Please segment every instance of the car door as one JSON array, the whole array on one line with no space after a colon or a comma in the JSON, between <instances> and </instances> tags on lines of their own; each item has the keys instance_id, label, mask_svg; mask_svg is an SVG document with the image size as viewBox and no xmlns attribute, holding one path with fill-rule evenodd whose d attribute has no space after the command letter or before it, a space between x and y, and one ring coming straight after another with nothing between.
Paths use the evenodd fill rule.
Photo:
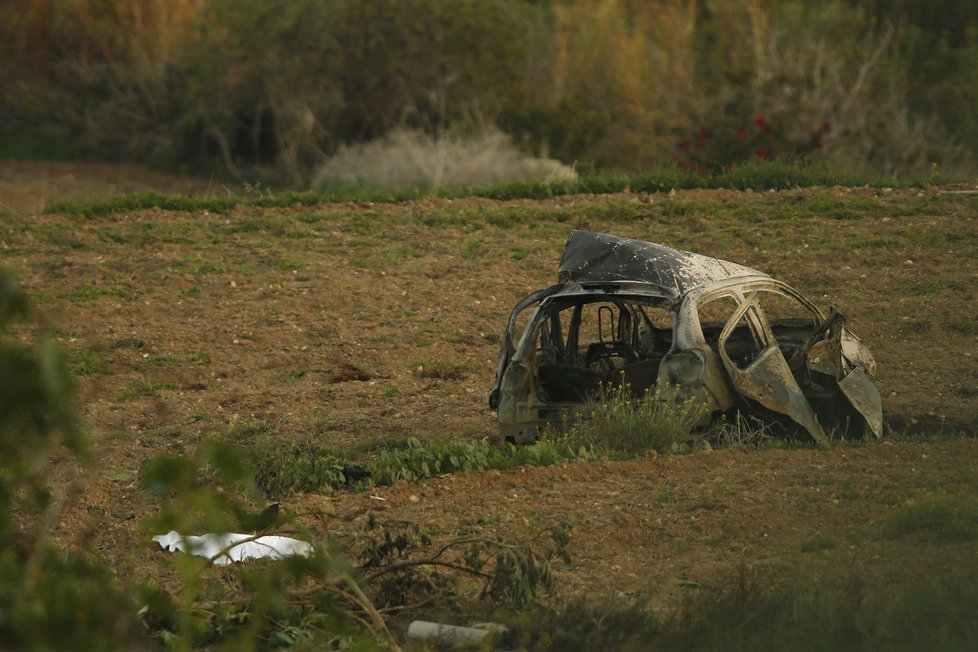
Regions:
<instances>
[{"instance_id":1,"label":"car door","mask_svg":"<svg viewBox=\"0 0 978 652\"><path fill-rule=\"evenodd\" d=\"M756 293L750 293L744 297L723 328L718 340L718 352L735 390L743 396L759 403L767 409L787 416L806 429L819 444L827 444L827 438L812 409L792 373L788 363L781 351L763 312L759 308ZM744 339L748 330L753 341L753 345L749 355L733 359L731 351L744 348L741 344L734 345L731 337L736 331L740 339Z\"/></svg>"}]
</instances>

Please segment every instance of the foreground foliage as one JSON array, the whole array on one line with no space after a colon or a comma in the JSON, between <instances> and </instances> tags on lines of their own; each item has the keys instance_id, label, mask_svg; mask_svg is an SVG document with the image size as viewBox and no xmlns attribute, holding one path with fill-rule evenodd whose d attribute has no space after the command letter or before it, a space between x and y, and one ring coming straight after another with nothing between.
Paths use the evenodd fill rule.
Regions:
<instances>
[{"instance_id":1,"label":"foreground foliage","mask_svg":"<svg viewBox=\"0 0 978 652\"><path fill-rule=\"evenodd\" d=\"M526 614L499 642L508 649L572 652L590 650L743 650L774 649L816 651L851 650L972 650L978 643L978 625L972 615L978 606L978 568L973 567L910 585L887 586L868 583L858 577L845 577L834 582L825 580L814 583L800 579L793 586L767 585L747 570L716 587L708 587L684 600L672 613L657 616L643 609L641 603L616 607L597 606L579 601L556 610L538 609Z\"/></svg>"},{"instance_id":2,"label":"foreground foliage","mask_svg":"<svg viewBox=\"0 0 978 652\"><path fill-rule=\"evenodd\" d=\"M84 551L57 548L50 543L62 510L78 479L68 469L51 478L52 457L64 454L84 455L85 441L74 417L71 385L61 355L52 338L45 336L25 345L13 333L30 315L28 301L8 272L0 271L0 640L9 648L123 647L137 646L141 638L132 601L116 587L109 571Z\"/></svg>"}]
</instances>

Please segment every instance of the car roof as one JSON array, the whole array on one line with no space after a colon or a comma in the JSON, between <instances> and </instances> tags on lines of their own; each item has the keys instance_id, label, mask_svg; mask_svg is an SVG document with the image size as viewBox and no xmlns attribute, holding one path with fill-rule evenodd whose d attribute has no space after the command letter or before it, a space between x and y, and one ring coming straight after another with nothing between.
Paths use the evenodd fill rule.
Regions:
<instances>
[{"instance_id":1,"label":"car roof","mask_svg":"<svg viewBox=\"0 0 978 652\"><path fill-rule=\"evenodd\" d=\"M695 289L726 280L744 277L771 277L754 269L735 263L690 252L670 248L663 245L601 233L575 230L568 238L560 261L558 283L578 283L584 286L612 283L635 282L656 285L682 297Z\"/></svg>"}]
</instances>

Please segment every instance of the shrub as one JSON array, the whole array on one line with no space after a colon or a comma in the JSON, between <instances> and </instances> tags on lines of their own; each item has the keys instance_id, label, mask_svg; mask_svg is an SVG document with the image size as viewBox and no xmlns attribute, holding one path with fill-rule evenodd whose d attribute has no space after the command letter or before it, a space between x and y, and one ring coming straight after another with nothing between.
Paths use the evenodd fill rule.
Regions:
<instances>
[{"instance_id":1,"label":"shrub","mask_svg":"<svg viewBox=\"0 0 978 652\"><path fill-rule=\"evenodd\" d=\"M667 452L683 452L699 437L693 434L693 429L708 413L706 406L693 397L679 401L678 388L670 387L647 392L636 400L628 384L603 385L595 399L590 417L574 424L567 435L567 443L571 448L582 447L602 452L621 453L628 455L639 455L652 450Z\"/></svg>"},{"instance_id":2,"label":"shrub","mask_svg":"<svg viewBox=\"0 0 978 652\"><path fill-rule=\"evenodd\" d=\"M475 136L448 134L437 137L418 131L396 130L373 142L344 148L318 168L313 184L317 188L338 184L350 184L389 189L410 188L432 189L490 185L516 181L566 182L577 178L572 169L553 160L532 158L521 154L503 133L491 130Z\"/></svg>"}]
</instances>

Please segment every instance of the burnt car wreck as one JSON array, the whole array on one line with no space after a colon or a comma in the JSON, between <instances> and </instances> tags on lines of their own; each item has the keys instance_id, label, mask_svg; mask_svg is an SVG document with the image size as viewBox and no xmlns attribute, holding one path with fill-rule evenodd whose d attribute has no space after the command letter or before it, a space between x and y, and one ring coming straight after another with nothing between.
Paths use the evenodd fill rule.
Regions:
<instances>
[{"instance_id":1,"label":"burnt car wreck","mask_svg":"<svg viewBox=\"0 0 978 652\"><path fill-rule=\"evenodd\" d=\"M874 384L875 362L869 350L845 327L845 317L833 308L826 314L794 289L764 273L737 264L652 243L575 230L569 237L559 264L558 283L529 295L514 307L503 336L490 407L496 411L502 436L516 442L534 441L547 426L562 429L589 414L588 402L603 383L627 383L636 398L661 383L678 386L681 399L693 395L710 407L712 419L737 412L749 414L824 443L833 432L852 438L869 433L878 438L883 430L880 394Z\"/></svg>"}]
</instances>

